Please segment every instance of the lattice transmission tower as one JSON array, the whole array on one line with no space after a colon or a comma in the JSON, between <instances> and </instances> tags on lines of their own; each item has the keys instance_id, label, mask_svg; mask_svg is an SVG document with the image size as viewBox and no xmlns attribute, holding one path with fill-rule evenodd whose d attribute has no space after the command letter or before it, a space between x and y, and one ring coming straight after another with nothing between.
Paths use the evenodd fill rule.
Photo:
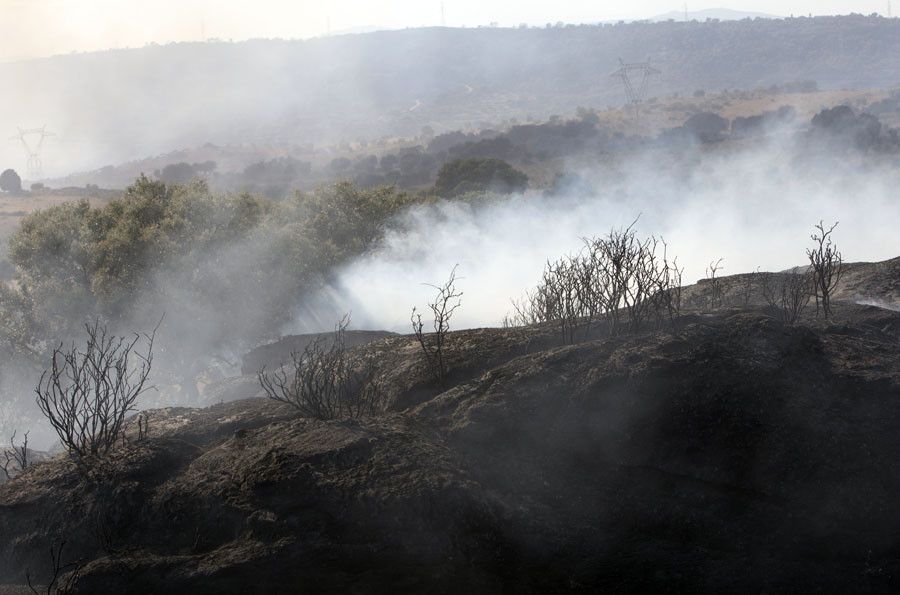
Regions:
<instances>
[{"instance_id":1,"label":"lattice transmission tower","mask_svg":"<svg viewBox=\"0 0 900 595\"><path fill-rule=\"evenodd\" d=\"M655 77L661 75L661 71L651 66L649 61L638 63L626 63L620 59L620 68L611 74L612 77L619 79L625 90L627 104L632 109L635 119L639 114L639 107L646 97L651 80Z\"/></svg>"},{"instance_id":2,"label":"lattice transmission tower","mask_svg":"<svg viewBox=\"0 0 900 595\"><path fill-rule=\"evenodd\" d=\"M18 128L18 133L9 139L20 141L25 151L27 163L27 176L29 180L40 180L43 176L41 151L45 139L56 135L46 130L46 125L39 128L28 129Z\"/></svg>"}]
</instances>

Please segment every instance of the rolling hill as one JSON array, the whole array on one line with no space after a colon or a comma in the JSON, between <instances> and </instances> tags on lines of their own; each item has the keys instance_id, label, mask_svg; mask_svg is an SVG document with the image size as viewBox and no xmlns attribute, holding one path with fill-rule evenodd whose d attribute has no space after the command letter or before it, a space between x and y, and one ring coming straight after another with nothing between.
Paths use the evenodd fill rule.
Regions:
<instances>
[{"instance_id":1,"label":"rolling hill","mask_svg":"<svg viewBox=\"0 0 900 595\"><path fill-rule=\"evenodd\" d=\"M692 20L703 21L715 19L723 21L761 18L766 19L779 19L784 17L782 16L765 13L734 10L723 8L714 8L695 11L681 12L677 11L673 11L652 17L646 20L653 22L663 22L671 20L676 21Z\"/></svg>"},{"instance_id":2,"label":"rolling hill","mask_svg":"<svg viewBox=\"0 0 900 595\"><path fill-rule=\"evenodd\" d=\"M73 55L0 65L0 76L8 90L0 95L0 112L9 126L45 123L60 136L46 145L47 174L59 175L200 144L325 143L419 133L424 125L439 132L513 119L545 118L553 114L570 115L578 106L599 107L622 104L624 94L610 74L620 59L636 61L649 57L664 74L650 86L650 96L692 92L697 89L754 88L801 80L816 80L821 89L888 87L900 83L900 20L855 16L706 22L639 23L541 28L414 29L339 36L302 41L260 40L237 43L189 43ZM0 161L16 165L22 160L19 149L10 142L0 149Z\"/></svg>"}]
</instances>

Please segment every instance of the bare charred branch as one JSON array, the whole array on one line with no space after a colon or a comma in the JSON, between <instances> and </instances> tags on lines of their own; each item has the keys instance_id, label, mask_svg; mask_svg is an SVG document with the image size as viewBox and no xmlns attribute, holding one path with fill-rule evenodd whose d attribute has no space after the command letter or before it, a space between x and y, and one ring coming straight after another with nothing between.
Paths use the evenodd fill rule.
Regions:
<instances>
[{"instance_id":1,"label":"bare charred branch","mask_svg":"<svg viewBox=\"0 0 900 595\"><path fill-rule=\"evenodd\" d=\"M777 274L769 273L761 273L762 294L770 309L778 319L787 324L795 324L801 317L803 312L811 298L814 282L812 273L794 268L788 273Z\"/></svg>"},{"instance_id":2,"label":"bare charred branch","mask_svg":"<svg viewBox=\"0 0 900 595\"><path fill-rule=\"evenodd\" d=\"M25 431L22 443L18 445L16 443L16 433L15 431L10 439L10 445L9 449L4 451L4 462L0 464L0 468L7 480L10 480L16 475L26 470L29 466L28 451L28 443L29 433Z\"/></svg>"},{"instance_id":3,"label":"bare charred branch","mask_svg":"<svg viewBox=\"0 0 900 595\"><path fill-rule=\"evenodd\" d=\"M134 334L131 338L112 336L105 326L96 321L85 325L87 338L85 348L80 348L73 343L68 349L61 345L53 350L50 368L43 373L35 390L38 407L48 420L67 450L80 458L106 454L123 434L124 423L131 412L135 411L137 399L153 387L148 384L153 360L153 346L157 328L150 334ZM144 352L136 349L142 340L147 344Z\"/></svg>"},{"instance_id":4,"label":"bare charred branch","mask_svg":"<svg viewBox=\"0 0 900 595\"><path fill-rule=\"evenodd\" d=\"M636 330L649 321L655 321L658 326L675 320L680 313L682 270L675 259L669 259L667 243L657 238L638 239L631 223L628 228L610 231L606 237L585 238L583 248L580 253L547 263L539 286L518 301L513 300L513 310L504 320L505 326L521 326L552 321L558 323L561 339L566 343L589 337L595 324L602 320L611 335L627 330Z\"/></svg>"},{"instance_id":5,"label":"bare charred branch","mask_svg":"<svg viewBox=\"0 0 900 595\"><path fill-rule=\"evenodd\" d=\"M838 221L826 230L822 221L814 227L817 231L810 236L814 243L814 248L807 250L807 256L810 262L813 275L813 292L816 302L816 313L818 317L820 310L827 320L831 315L831 297L843 274L843 266L842 255L832 241L832 233L837 226Z\"/></svg>"},{"instance_id":6,"label":"bare charred branch","mask_svg":"<svg viewBox=\"0 0 900 595\"><path fill-rule=\"evenodd\" d=\"M451 271L449 278L444 284L439 286L426 284L436 290L436 295L433 301L427 304L431 311L433 320L432 325L433 332L427 334L424 329L425 325L420 314L413 308L410 319L413 331L428 366L433 376L438 382L443 383L446 379L448 370L446 357L447 353L447 337L450 330L450 322L454 313L461 305L462 293L455 288L457 265Z\"/></svg>"},{"instance_id":7,"label":"bare charred branch","mask_svg":"<svg viewBox=\"0 0 900 595\"><path fill-rule=\"evenodd\" d=\"M383 392L377 376L374 358L368 356L350 357L346 346L345 333L350 321L349 316L345 316L336 326L330 346L320 337L301 351L291 352L291 363L269 373L264 366L257 374L261 386L269 398L292 406L304 416L319 419L359 418L377 413L383 408Z\"/></svg>"}]
</instances>

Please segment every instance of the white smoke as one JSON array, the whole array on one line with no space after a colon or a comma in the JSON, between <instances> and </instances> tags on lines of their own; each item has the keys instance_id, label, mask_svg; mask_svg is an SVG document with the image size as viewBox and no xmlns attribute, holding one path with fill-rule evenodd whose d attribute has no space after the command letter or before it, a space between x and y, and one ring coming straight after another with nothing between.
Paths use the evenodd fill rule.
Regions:
<instances>
[{"instance_id":1,"label":"white smoke","mask_svg":"<svg viewBox=\"0 0 900 595\"><path fill-rule=\"evenodd\" d=\"M896 194L900 173L894 162L869 155L823 153L778 137L736 149L722 145L673 153L662 149L624 157L618 162L570 168L592 182L593 192L546 196L533 192L504 199L471 203L447 201L411 209L388 235L381 248L351 264L339 274L337 281L313 303L302 308L289 331L323 330L343 311L352 311L355 326L408 332L411 307L424 305L435 291L422 283L441 284L457 263L463 304L454 321L456 328L497 325L510 308L510 300L536 284L545 261L580 249L581 237L602 234L614 227L626 226L640 215L637 227L640 234L662 236L685 269L686 284L703 277L709 262L724 257L725 275L757 270L781 270L804 263L813 225L823 218L826 222L841 221L834 236L847 261L878 261L900 254L896 231L900 225L900 198Z\"/></svg>"}]
</instances>

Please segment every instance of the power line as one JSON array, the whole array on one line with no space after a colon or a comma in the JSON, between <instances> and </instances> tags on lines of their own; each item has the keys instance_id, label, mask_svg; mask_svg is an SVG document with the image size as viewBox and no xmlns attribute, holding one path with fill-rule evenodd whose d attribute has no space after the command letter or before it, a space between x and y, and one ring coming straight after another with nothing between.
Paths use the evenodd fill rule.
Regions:
<instances>
[{"instance_id":1,"label":"power line","mask_svg":"<svg viewBox=\"0 0 900 595\"><path fill-rule=\"evenodd\" d=\"M649 87L650 81L653 77L661 75L661 71L651 66L649 61L638 63L626 63L620 58L620 68L611 74L612 77L619 79L624 87L628 106L632 108L634 117L637 119L639 112L639 106L645 98Z\"/></svg>"},{"instance_id":2,"label":"power line","mask_svg":"<svg viewBox=\"0 0 900 595\"><path fill-rule=\"evenodd\" d=\"M9 139L14 141L17 140L21 142L26 154L27 170L28 179L33 180L37 180L43 177L41 152L44 140L56 134L46 131L46 125L41 127L29 129L18 128L18 133Z\"/></svg>"}]
</instances>

